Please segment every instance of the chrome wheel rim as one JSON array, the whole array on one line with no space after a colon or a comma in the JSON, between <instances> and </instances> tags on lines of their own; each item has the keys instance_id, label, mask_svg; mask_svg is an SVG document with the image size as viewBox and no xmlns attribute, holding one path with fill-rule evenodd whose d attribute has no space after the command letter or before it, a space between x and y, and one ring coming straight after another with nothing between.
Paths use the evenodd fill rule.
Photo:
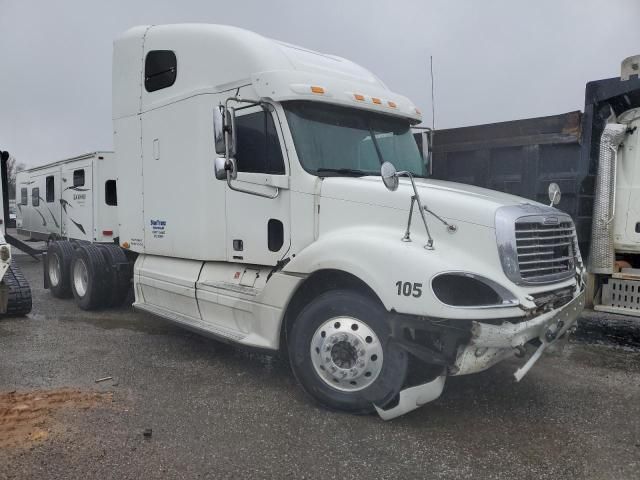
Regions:
<instances>
[{"instance_id":1,"label":"chrome wheel rim","mask_svg":"<svg viewBox=\"0 0 640 480\"><path fill-rule=\"evenodd\" d=\"M350 317L334 317L321 324L312 337L310 351L313 366L317 374L324 383L337 390L348 392L354 392L367 388L378 378L383 365L383 351L382 346L376 334L366 323L361 320Z\"/></svg>"},{"instance_id":2,"label":"chrome wheel rim","mask_svg":"<svg viewBox=\"0 0 640 480\"><path fill-rule=\"evenodd\" d=\"M76 292L80 297L84 297L87 291L88 283L88 270L85 263L83 259L80 258L75 262L73 270L73 277L74 287Z\"/></svg>"},{"instance_id":3,"label":"chrome wheel rim","mask_svg":"<svg viewBox=\"0 0 640 480\"><path fill-rule=\"evenodd\" d=\"M58 254L54 254L49 257L48 263L48 269L49 279L51 286L55 287L59 285L61 276L62 276L61 271L61 263Z\"/></svg>"}]
</instances>

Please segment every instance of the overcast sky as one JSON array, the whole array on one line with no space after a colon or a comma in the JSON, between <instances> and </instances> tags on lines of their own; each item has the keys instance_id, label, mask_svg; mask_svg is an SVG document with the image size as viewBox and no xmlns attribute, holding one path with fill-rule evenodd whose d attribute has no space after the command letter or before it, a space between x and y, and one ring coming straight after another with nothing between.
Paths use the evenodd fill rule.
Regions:
<instances>
[{"instance_id":1,"label":"overcast sky","mask_svg":"<svg viewBox=\"0 0 640 480\"><path fill-rule=\"evenodd\" d=\"M113 37L134 25L188 22L220 23L243 27L270 37L353 60L374 72L394 91L409 96L425 114L425 122L431 124L430 82L428 73L429 55L434 56L436 128L445 128L561 113L583 108L586 81L617 76L622 58L640 53L640 0L498 0L422 1L342 0L338 1L198 0L165 1L103 0L0 0L0 149L10 150L18 160L32 166L87 152L112 149L111 106L111 61Z\"/></svg>"}]
</instances>

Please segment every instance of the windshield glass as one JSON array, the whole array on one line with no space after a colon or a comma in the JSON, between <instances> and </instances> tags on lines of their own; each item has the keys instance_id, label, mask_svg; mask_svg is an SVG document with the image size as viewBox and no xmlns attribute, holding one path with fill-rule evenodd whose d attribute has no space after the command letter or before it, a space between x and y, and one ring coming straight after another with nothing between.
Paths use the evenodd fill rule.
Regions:
<instances>
[{"instance_id":1,"label":"windshield glass","mask_svg":"<svg viewBox=\"0 0 640 480\"><path fill-rule=\"evenodd\" d=\"M381 162L390 161L399 171L408 170L416 176L425 176L426 170L423 160L411 131L409 121L391 116L363 110L307 101L290 101L283 104L298 156L305 170L317 176L338 175L379 175Z\"/></svg>"}]
</instances>

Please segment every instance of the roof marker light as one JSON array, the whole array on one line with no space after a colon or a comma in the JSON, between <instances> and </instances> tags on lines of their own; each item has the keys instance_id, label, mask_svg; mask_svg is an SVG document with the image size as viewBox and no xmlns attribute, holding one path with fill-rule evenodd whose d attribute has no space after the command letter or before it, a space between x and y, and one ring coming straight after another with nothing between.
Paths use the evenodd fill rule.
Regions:
<instances>
[{"instance_id":1,"label":"roof marker light","mask_svg":"<svg viewBox=\"0 0 640 480\"><path fill-rule=\"evenodd\" d=\"M312 93L317 94L324 94L325 92L324 88L319 86L311 86L310 88Z\"/></svg>"},{"instance_id":2,"label":"roof marker light","mask_svg":"<svg viewBox=\"0 0 640 480\"><path fill-rule=\"evenodd\" d=\"M395 102L389 101L388 102L388 106L391 108L397 108L397 106Z\"/></svg>"},{"instance_id":3,"label":"roof marker light","mask_svg":"<svg viewBox=\"0 0 640 480\"><path fill-rule=\"evenodd\" d=\"M355 100L360 101L364 101L365 99L364 95L356 93L353 94Z\"/></svg>"},{"instance_id":4,"label":"roof marker light","mask_svg":"<svg viewBox=\"0 0 640 480\"><path fill-rule=\"evenodd\" d=\"M381 99L374 97L372 97L372 102L375 104L382 104Z\"/></svg>"}]
</instances>

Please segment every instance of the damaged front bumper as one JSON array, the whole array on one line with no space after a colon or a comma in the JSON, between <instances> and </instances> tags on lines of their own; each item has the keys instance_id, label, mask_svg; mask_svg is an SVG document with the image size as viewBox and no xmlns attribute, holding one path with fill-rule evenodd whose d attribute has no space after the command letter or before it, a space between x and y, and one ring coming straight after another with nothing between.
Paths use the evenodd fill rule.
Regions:
<instances>
[{"instance_id":1,"label":"damaged front bumper","mask_svg":"<svg viewBox=\"0 0 640 480\"><path fill-rule=\"evenodd\" d=\"M534 318L514 324L506 322L501 325L494 325L478 322L473 322L471 330L471 339L468 345L461 350L454 365L450 370L450 375L463 375L482 371L519 351L524 351L524 346L529 342L535 339L539 340L540 344L537 350L525 364L513 374L517 381L521 380L540 357L546 348L564 335L569 329L573 327L584 307L586 291L582 290L572 301L560 308L540 315Z\"/></svg>"},{"instance_id":2,"label":"damaged front bumper","mask_svg":"<svg viewBox=\"0 0 640 480\"><path fill-rule=\"evenodd\" d=\"M573 300L559 308L519 323L504 322L501 326L476 321L472 322L470 341L459 352L453 365L449 368L448 375L462 375L483 371L504 359L524 350L525 345L535 339L539 340L540 345L526 363L514 373L516 381L520 381L537 361L547 347L562 338L575 324L584 307L586 294L584 288ZM390 420L416 409L425 404L438 398L444 387L446 375L442 375L428 383L408 388L400 392L397 406L386 410L375 406L378 413L383 420Z\"/></svg>"}]
</instances>

